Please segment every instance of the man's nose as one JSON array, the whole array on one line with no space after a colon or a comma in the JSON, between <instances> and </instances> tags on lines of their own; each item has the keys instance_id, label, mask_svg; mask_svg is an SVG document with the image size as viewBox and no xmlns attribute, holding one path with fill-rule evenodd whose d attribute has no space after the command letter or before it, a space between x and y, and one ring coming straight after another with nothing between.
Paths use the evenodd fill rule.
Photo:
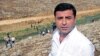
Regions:
<instances>
[{"instance_id":1,"label":"man's nose","mask_svg":"<svg viewBox=\"0 0 100 56\"><path fill-rule=\"evenodd\" d=\"M63 18L62 23L63 25L67 25L65 24L67 23L65 18Z\"/></svg>"}]
</instances>

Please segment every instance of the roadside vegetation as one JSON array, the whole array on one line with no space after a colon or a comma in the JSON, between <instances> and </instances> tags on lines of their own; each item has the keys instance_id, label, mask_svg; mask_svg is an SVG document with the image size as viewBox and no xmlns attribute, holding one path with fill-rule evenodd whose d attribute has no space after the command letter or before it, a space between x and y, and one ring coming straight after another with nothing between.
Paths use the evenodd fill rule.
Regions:
<instances>
[{"instance_id":1,"label":"roadside vegetation","mask_svg":"<svg viewBox=\"0 0 100 56\"><path fill-rule=\"evenodd\" d=\"M95 21L96 21L100 20L100 13L96 13L95 15L89 16L82 16L80 19L79 17L76 23L78 25L91 23Z\"/></svg>"},{"instance_id":2,"label":"roadside vegetation","mask_svg":"<svg viewBox=\"0 0 100 56\"><path fill-rule=\"evenodd\" d=\"M15 41L17 41L27 38L29 36L33 36L39 34L43 33L42 32L42 31L46 31L46 29L50 30L51 28L51 23L47 23L49 24L39 25L35 26L31 26L31 28L28 28L21 30L9 32L5 32L0 33L0 43L3 43L4 42L3 38L5 37L3 36L7 36L7 33L11 34L9 35L16 38L17 40Z\"/></svg>"}]
</instances>

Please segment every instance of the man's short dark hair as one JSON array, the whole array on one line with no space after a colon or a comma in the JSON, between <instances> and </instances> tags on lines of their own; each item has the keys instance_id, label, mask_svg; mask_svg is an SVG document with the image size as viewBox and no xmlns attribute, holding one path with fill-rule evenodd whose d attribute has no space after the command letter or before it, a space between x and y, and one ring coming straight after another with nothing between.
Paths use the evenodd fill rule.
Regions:
<instances>
[{"instance_id":1,"label":"man's short dark hair","mask_svg":"<svg viewBox=\"0 0 100 56\"><path fill-rule=\"evenodd\" d=\"M73 12L74 17L76 17L76 9L72 4L68 3L62 3L58 4L55 8L54 12L54 16L56 16L56 12L59 11L72 10Z\"/></svg>"}]
</instances>

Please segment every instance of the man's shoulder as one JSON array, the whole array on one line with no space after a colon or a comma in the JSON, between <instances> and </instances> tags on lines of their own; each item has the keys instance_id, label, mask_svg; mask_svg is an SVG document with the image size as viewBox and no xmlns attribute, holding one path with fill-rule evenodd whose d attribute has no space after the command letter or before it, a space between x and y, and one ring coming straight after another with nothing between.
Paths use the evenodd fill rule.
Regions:
<instances>
[{"instance_id":1,"label":"man's shoulder","mask_svg":"<svg viewBox=\"0 0 100 56\"><path fill-rule=\"evenodd\" d=\"M80 43L81 44L91 44L91 42L88 38L88 36L87 38L84 34L77 30L73 36L74 38L75 36L76 41Z\"/></svg>"},{"instance_id":2,"label":"man's shoulder","mask_svg":"<svg viewBox=\"0 0 100 56\"><path fill-rule=\"evenodd\" d=\"M92 42L87 38L89 37L87 37L83 34L80 32L77 34L76 33L76 37L77 41L76 39L76 44L82 48L87 47L92 47L93 46Z\"/></svg>"},{"instance_id":3,"label":"man's shoulder","mask_svg":"<svg viewBox=\"0 0 100 56\"><path fill-rule=\"evenodd\" d=\"M77 37L79 38L82 43L82 41L85 42L89 42L91 41L87 38L89 37L87 37L82 33L78 31Z\"/></svg>"}]
</instances>

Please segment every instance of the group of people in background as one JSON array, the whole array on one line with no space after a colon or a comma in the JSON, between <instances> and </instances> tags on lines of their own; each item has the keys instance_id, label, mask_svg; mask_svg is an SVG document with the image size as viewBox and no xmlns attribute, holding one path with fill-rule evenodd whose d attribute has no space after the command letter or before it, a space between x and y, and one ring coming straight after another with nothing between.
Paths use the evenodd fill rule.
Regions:
<instances>
[{"instance_id":1,"label":"group of people in background","mask_svg":"<svg viewBox=\"0 0 100 56\"><path fill-rule=\"evenodd\" d=\"M14 46L15 42L15 37L11 37L9 33L6 34L8 35L4 37L4 41L5 41L6 48L12 48Z\"/></svg>"}]
</instances>

